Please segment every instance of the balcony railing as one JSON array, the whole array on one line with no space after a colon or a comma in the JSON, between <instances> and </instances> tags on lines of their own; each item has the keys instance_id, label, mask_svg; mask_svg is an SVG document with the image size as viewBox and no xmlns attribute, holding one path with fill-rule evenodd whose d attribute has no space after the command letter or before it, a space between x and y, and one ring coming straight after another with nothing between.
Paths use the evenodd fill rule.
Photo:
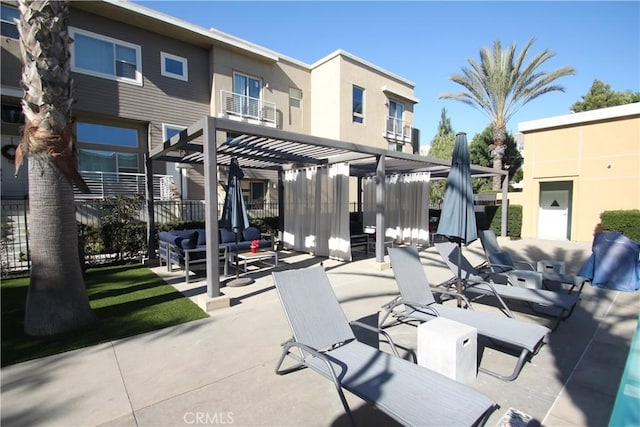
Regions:
<instances>
[{"instance_id":1,"label":"balcony railing","mask_svg":"<svg viewBox=\"0 0 640 427\"><path fill-rule=\"evenodd\" d=\"M138 173L123 173L92 171L81 171L80 173L87 185L91 189L91 194L85 194L75 189L75 199L100 199L119 195L132 196L138 194L145 194L146 190L146 179L144 174ZM175 184L172 175L153 175L153 190L155 199L164 200L171 200L175 191Z\"/></svg>"},{"instance_id":2,"label":"balcony railing","mask_svg":"<svg viewBox=\"0 0 640 427\"><path fill-rule=\"evenodd\" d=\"M234 93L222 90L221 93L221 98L220 111L225 115L231 117L237 117L242 119L251 120L270 126L276 127L276 104L260 99Z\"/></svg>"},{"instance_id":3,"label":"balcony railing","mask_svg":"<svg viewBox=\"0 0 640 427\"><path fill-rule=\"evenodd\" d=\"M411 142L412 132L412 125L408 122L394 117L388 116L386 122L386 128L385 137L391 139L403 142L404 143Z\"/></svg>"}]
</instances>

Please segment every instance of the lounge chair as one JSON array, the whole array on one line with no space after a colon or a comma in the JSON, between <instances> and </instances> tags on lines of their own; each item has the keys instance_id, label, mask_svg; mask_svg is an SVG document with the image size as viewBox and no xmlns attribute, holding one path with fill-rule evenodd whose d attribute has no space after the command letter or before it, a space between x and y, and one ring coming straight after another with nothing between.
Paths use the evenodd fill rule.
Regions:
<instances>
[{"instance_id":1,"label":"lounge chair","mask_svg":"<svg viewBox=\"0 0 640 427\"><path fill-rule=\"evenodd\" d=\"M561 320L568 318L572 313L579 300L577 296L564 293L541 289L542 277L540 272L516 270L500 273L484 272L472 266L470 262L461 254L458 246L451 242L439 242L434 245L443 260L457 278L459 270L461 274L461 278L465 294L470 293L479 297L486 296L492 296L496 298L504 312L511 317L514 317L504 300L515 300L527 303L534 312L555 318L556 321L552 329L556 328Z\"/></svg>"},{"instance_id":2,"label":"lounge chair","mask_svg":"<svg viewBox=\"0 0 640 427\"><path fill-rule=\"evenodd\" d=\"M512 381L518 376L526 361L536 354L550 330L540 325L491 314L473 311L470 303L465 299L469 309L445 306L436 302L426 275L418 254L417 248L413 246L402 247L389 249L389 255L395 278L401 295L383 306L385 313L380 325L385 328L385 321L391 315L398 322L415 320L421 322L429 321L437 317L442 317L468 325L477 329L478 334L498 343L517 349L521 352L512 374L504 375L479 367L480 371L506 381ZM405 307L400 311L395 309L401 306Z\"/></svg>"},{"instance_id":3,"label":"lounge chair","mask_svg":"<svg viewBox=\"0 0 640 427\"><path fill-rule=\"evenodd\" d=\"M500 246L493 230L478 230L478 235L481 241L487 261L487 268L494 273L503 273L516 270L536 271L542 274L542 284L545 289L552 290L565 290L569 293L575 292L575 296L579 296L584 286L590 280L586 277L566 274L564 262L552 260L541 260L535 268L531 263L525 260L514 260L509 253L503 250Z\"/></svg>"},{"instance_id":4,"label":"lounge chair","mask_svg":"<svg viewBox=\"0 0 640 427\"><path fill-rule=\"evenodd\" d=\"M395 355L376 349L357 340L337 300L324 269L318 266L305 269L272 272L274 281L294 338L283 344L283 351L276 367L276 373L281 375L306 367L333 381L346 412L354 425L354 419L343 392L343 388L371 403L391 417L404 425L462 426L482 424L495 407L495 402L472 388L433 371L400 358L388 334L369 325L353 322L361 327L379 332L388 340ZM290 368L280 369L286 356L293 358L297 363Z\"/></svg>"}]
</instances>

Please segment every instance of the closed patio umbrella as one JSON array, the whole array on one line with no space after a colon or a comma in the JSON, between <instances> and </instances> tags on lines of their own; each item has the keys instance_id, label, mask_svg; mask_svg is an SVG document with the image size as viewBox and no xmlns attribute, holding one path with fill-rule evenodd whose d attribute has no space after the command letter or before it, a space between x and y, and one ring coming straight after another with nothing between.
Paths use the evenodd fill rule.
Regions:
<instances>
[{"instance_id":1,"label":"closed patio umbrella","mask_svg":"<svg viewBox=\"0 0 640 427\"><path fill-rule=\"evenodd\" d=\"M474 204L469 155L466 133L460 131L456 136L452 159L451 167L448 177L445 191L441 218L436 233L445 236L450 240L458 244L459 248L459 259L461 255L461 246L463 242L466 246L478 238ZM457 293L462 293L461 270L461 258L458 262ZM460 298L457 303L460 304Z\"/></svg>"},{"instance_id":2,"label":"closed patio umbrella","mask_svg":"<svg viewBox=\"0 0 640 427\"><path fill-rule=\"evenodd\" d=\"M221 221L221 226L234 232L236 237L236 255L238 252L239 234L243 232L249 226L249 222L246 207L242 193L241 180L244 176L244 174L240 167L236 158L232 158L229 170L228 181L223 209ZM239 261L237 255L236 258L236 278L228 283L227 286L241 286L253 283L253 279L249 278L239 278Z\"/></svg>"}]
</instances>

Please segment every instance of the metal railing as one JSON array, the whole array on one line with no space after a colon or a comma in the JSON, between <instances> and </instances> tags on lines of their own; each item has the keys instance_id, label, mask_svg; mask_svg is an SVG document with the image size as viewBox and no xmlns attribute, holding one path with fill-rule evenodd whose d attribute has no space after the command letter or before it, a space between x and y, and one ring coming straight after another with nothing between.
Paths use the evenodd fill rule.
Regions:
<instances>
[{"instance_id":1,"label":"metal railing","mask_svg":"<svg viewBox=\"0 0 640 427\"><path fill-rule=\"evenodd\" d=\"M30 271L29 253L28 210L28 200L7 200L3 199L1 207L0 248L0 269L2 277L6 277L12 274L21 274ZM204 201L198 200L177 201L171 200L154 200L154 213L156 225L169 224L184 222L205 222L205 206ZM95 229L101 229L105 215L111 215L115 203L113 199L82 199L76 201L76 221L83 226ZM279 217L278 203L251 203L247 205L250 221L272 217ZM143 207L135 216L135 220L143 224L148 221L147 209ZM94 262L101 260L107 262L114 258L109 254L93 254ZM218 212L222 213L223 201L218 205Z\"/></svg>"},{"instance_id":2,"label":"metal railing","mask_svg":"<svg viewBox=\"0 0 640 427\"><path fill-rule=\"evenodd\" d=\"M145 174L139 173L106 172L96 171L81 171L80 173L91 191L91 194L84 194L74 187L75 199L103 199L117 195L132 196L146 193L146 179ZM164 200L171 200L175 194L175 183L172 175L153 175L153 191L155 199Z\"/></svg>"},{"instance_id":3,"label":"metal railing","mask_svg":"<svg viewBox=\"0 0 640 427\"><path fill-rule=\"evenodd\" d=\"M398 118L389 116L386 121L386 137L405 142L410 142L412 135L412 126L409 122L402 120Z\"/></svg>"},{"instance_id":4,"label":"metal railing","mask_svg":"<svg viewBox=\"0 0 640 427\"><path fill-rule=\"evenodd\" d=\"M227 115L256 120L260 122L274 126L276 125L276 103L265 101L260 98L255 98L222 90L220 95L221 97L220 111Z\"/></svg>"}]
</instances>

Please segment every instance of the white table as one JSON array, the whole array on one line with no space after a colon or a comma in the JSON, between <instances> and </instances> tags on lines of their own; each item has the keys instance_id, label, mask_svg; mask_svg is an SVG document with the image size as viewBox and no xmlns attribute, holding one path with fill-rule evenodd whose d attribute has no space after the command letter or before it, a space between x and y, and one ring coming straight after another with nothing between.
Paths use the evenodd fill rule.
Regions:
<instances>
[{"instance_id":1,"label":"white table","mask_svg":"<svg viewBox=\"0 0 640 427\"><path fill-rule=\"evenodd\" d=\"M243 271L246 272L247 270L247 264L249 263L261 261L262 262L273 259L273 267L277 267L278 263L278 252L269 250L260 250L254 253L249 251L237 253L231 251L229 255L231 263L237 261L243 263Z\"/></svg>"}]
</instances>

